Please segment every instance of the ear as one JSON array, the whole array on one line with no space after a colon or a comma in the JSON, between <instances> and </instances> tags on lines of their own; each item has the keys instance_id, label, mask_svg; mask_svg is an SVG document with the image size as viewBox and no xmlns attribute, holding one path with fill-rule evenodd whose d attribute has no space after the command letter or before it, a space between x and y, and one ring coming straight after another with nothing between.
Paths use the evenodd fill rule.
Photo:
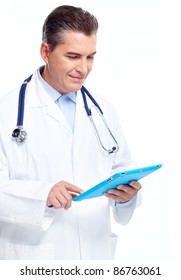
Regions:
<instances>
[{"instance_id":1,"label":"ear","mask_svg":"<svg viewBox=\"0 0 181 280\"><path fill-rule=\"evenodd\" d=\"M46 64L47 64L49 60L50 50L49 45L47 43L43 42L42 43L40 49L40 53L42 58Z\"/></svg>"}]
</instances>

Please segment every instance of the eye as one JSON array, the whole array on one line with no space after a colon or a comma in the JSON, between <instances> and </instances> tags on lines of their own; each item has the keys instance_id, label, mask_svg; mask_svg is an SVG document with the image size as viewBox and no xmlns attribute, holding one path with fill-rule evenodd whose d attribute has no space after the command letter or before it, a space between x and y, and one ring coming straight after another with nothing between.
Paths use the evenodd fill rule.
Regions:
<instances>
[{"instance_id":1,"label":"eye","mask_svg":"<svg viewBox=\"0 0 181 280\"><path fill-rule=\"evenodd\" d=\"M87 57L89 60L93 60L94 58L94 56L89 56Z\"/></svg>"},{"instance_id":2,"label":"eye","mask_svg":"<svg viewBox=\"0 0 181 280\"><path fill-rule=\"evenodd\" d=\"M79 53L69 52L66 54L66 57L69 59L75 60L73 59L79 59L80 58L80 54Z\"/></svg>"},{"instance_id":3,"label":"eye","mask_svg":"<svg viewBox=\"0 0 181 280\"><path fill-rule=\"evenodd\" d=\"M90 59L94 59L95 55L93 54L91 55L89 55L88 58Z\"/></svg>"},{"instance_id":4,"label":"eye","mask_svg":"<svg viewBox=\"0 0 181 280\"><path fill-rule=\"evenodd\" d=\"M77 55L68 55L67 57L71 59L76 59L80 57Z\"/></svg>"}]
</instances>

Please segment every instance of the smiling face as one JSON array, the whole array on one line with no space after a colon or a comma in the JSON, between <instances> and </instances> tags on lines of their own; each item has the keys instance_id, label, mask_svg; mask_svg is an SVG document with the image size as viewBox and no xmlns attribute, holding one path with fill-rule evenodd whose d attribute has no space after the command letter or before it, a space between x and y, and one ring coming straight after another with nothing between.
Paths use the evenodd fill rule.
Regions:
<instances>
[{"instance_id":1,"label":"smiling face","mask_svg":"<svg viewBox=\"0 0 181 280\"><path fill-rule=\"evenodd\" d=\"M83 33L71 31L64 31L64 44L58 44L52 51L48 44L44 42L41 45L41 55L45 63L45 67L42 76L45 81L54 88L58 91L63 94L76 91L80 89L83 83L92 69L94 58L96 51L96 33L89 36L83 34Z\"/></svg>"}]
</instances>

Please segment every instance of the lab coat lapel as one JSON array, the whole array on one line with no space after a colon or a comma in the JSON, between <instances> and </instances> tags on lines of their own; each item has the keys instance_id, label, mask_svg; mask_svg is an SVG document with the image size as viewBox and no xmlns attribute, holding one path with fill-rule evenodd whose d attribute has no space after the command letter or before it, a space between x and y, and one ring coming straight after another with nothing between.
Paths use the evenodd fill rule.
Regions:
<instances>
[{"instance_id":1,"label":"lab coat lapel","mask_svg":"<svg viewBox=\"0 0 181 280\"><path fill-rule=\"evenodd\" d=\"M54 119L62 124L68 128L69 128L66 120L63 114L60 109L57 105L53 100L49 100L48 102L47 100L47 113L50 117L54 118Z\"/></svg>"},{"instance_id":2,"label":"lab coat lapel","mask_svg":"<svg viewBox=\"0 0 181 280\"><path fill-rule=\"evenodd\" d=\"M60 109L51 98L46 93L43 87L35 77L32 78L32 83L30 83L29 88L28 90L30 94L29 93L30 107L33 108L37 108L46 107L46 112L49 117L53 118L57 121L61 123L68 131L72 133L72 132L63 114Z\"/></svg>"}]
</instances>

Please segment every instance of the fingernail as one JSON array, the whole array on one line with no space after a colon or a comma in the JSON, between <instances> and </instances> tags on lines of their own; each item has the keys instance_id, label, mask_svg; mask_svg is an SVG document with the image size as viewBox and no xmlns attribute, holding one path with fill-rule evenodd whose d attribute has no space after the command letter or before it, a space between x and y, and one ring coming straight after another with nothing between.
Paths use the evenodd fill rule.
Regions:
<instances>
[{"instance_id":1,"label":"fingernail","mask_svg":"<svg viewBox=\"0 0 181 280\"><path fill-rule=\"evenodd\" d=\"M123 189L124 187L124 185L120 185L116 188L119 189Z\"/></svg>"}]
</instances>

